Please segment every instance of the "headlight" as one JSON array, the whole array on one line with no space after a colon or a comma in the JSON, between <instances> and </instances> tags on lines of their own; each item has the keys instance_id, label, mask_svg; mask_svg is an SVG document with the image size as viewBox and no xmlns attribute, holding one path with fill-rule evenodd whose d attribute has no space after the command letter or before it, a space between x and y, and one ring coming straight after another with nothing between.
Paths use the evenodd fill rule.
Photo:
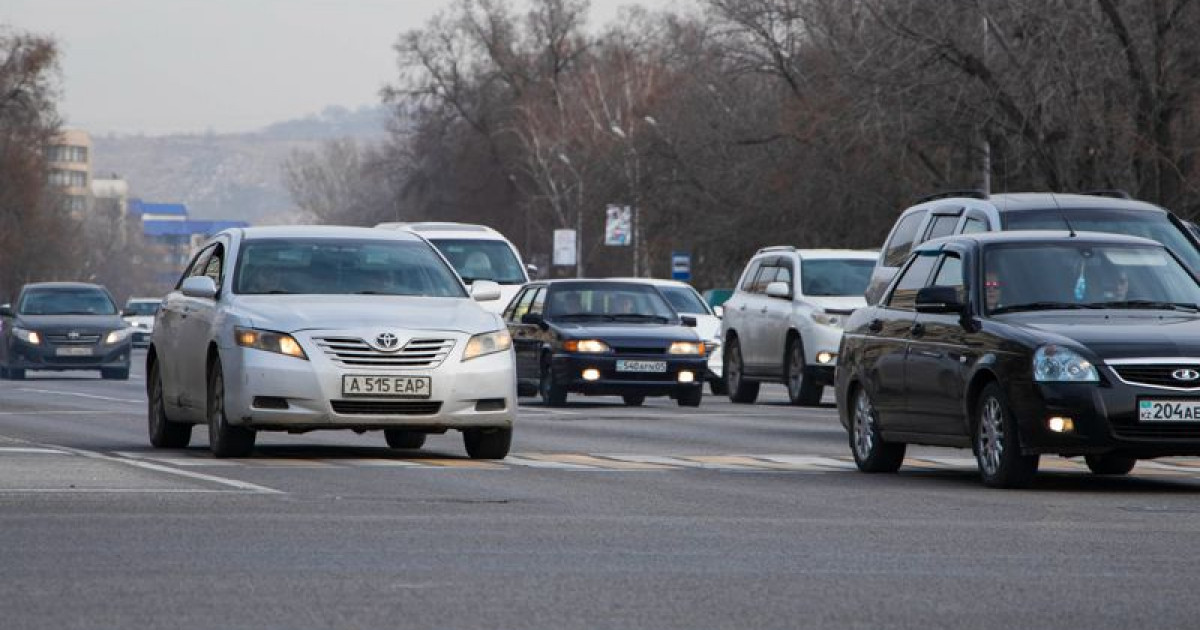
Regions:
<instances>
[{"instance_id":1,"label":"headlight","mask_svg":"<svg viewBox=\"0 0 1200 630\"><path fill-rule=\"evenodd\" d=\"M603 341L591 339L584 340L568 340L563 343L563 348L569 352L590 353L608 353L612 349Z\"/></svg>"},{"instance_id":2,"label":"headlight","mask_svg":"<svg viewBox=\"0 0 1200 630\"><path fill-rule=\"evenodd\" d=\"M1036 350L1033 360L1034 381L1039 382L1099 382L1098 372L1092 364L1077 353L1069 349L1053 345L1045 345Z\"/></svg>"},{"instance_id":3,"label":"headlight","mask_svg":"<svg viewBox=\"0 0 1200 630\"><path fill-rule=\"evenodd\" d=\"M287 355L293 357L307 360L307 356L298 342L290 335L277 332L237 327L235 331L235 338L239 346L250 348Z\"/></svg>"},{"instance_id":4,"label":"headlight","mask_svg":"<svg viewBox=\"0 0 1200 630\"><path fill-rule=\"evenodd\" d=\"M13 327L13 333L18 339L31 345L39 345L41 342L41 338L39 333L35 331L32 331L17 327Z\"/></svg>"},{"instance_id":5,"label":"headlight","mask_svg":"<svg viewBox=\"0 0 1200 630\"><path fill-rule=\"evenodd\" d=\"M684 342L678 341L672 343L667 352L673 355L705 355L705 344L702 342Z\"/></svg>"},{"instance_id":6,"label":"headlight","mask_svg":"<svg viewBox=\"0 0 1200 630\"><path fill-rule=\"evenodd\" d=\"M110 345L119 343L127 339L131 333L129 328L115 330L110 332L105 339L105 344Z\"/></svg>"},{"instance_id":7,"label":"headlight","mask_svg":"<svg viewBox=\"0 0 1200 630\"><path fill-rule=\"evenodd\" d=\"M711 339L705 342L706 350L708 354L715 353L721 346L721 341L718 339Z\"/></svg>"},{"instance_id":8,"label":"headlight","mask_svg":"<svg viewBox=\"0 0 1200 630\"><path fill-rule=\"evenodd\" d=\"M827 313L823 311L814 311L812 317L815 322L819 324L840 328L843 324L842 316L835 314Z\"/></svg>"},{"instance_id":9,"label":"headlight","mask_svg":"<svg viewBox=\"0 0 1200 630\"><path fill-rule=\"evenodd\" d=\"M469 340L464 351L462 360L466 361L475 358L508 350L512 348L512 338L507 330L499 330L491 332L474 335Z\"/></svg>"}]
</instances>

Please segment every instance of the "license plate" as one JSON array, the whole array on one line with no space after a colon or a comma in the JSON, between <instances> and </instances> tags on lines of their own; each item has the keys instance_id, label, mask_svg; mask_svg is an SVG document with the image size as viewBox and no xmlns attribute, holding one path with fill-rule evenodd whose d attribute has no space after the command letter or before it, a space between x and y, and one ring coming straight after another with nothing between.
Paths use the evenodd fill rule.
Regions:
<instances>
[{"instance_id":1,"label":"license plate","mask_svg":"<svg viewBox=\"0 0 1200 630\"><path fill-rule=\"evenodd\" d=\"M89 356L93 354L92 348L88 347L60 347L55 350L56 356L68 356L72 357Z\"/></svg>"},{"instance_id":2,"label":"license plate","mask_svg":"<svg viewBox=\"0 0 1200 630\"><path fill-rule=\"evenodd\" d=\"M431 394L431 378L427 376L386 376L344 375L342 382L342 396L414 398L429 398Z\"/></svg>"},{"instance_id":3,"label":"license plate","mask_svg":"<svg viewBox=\"0 0 1200 630\"><path fill-rule=\"evenodd\" d=\"M667 363L663 361L629 360L617 360L616 365L616 371L623 372L665 373L667 370Z\"/></svg>"},{"instance_id":4,"label":"license plate","mask_svg":"<svg viewBox=\"0 0 1200 630\"><path fill-rule=\"evenodd\" d=\"M1139 422L1195 422L1200 423L1200 399L1174 399L1170 400L1139 400Z\"/></svg>"}]
</instances>

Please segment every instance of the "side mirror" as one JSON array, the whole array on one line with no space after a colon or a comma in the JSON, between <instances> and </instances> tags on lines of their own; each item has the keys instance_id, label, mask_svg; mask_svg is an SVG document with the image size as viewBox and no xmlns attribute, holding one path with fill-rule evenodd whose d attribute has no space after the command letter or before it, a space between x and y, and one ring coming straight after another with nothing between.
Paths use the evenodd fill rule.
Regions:
<instances>
[{"instance_id":1,"label":"side mirror","mask_svg":"<svg viewBox=\"0 0 1200 630\"><path fill-rule=\"evenodd\" d=\"M697 321L696 317L687 315L683 315L681 318L681 322L683 326L688 327L693 327L693 328L697 326Z\"/></svg>"},{"instance_id":2,"label":"side mirror","mask_svg":"<svg viewBox=\"0 0 1200 630\"><path fill-rule=\"evenodd\" d=\"M722 304L717 306L713 307L714 315L719 318L723 318L724 314L724 308Z\"/></svg>"},{"instance_id":3,"label":"side mirror","mask_svg":"<svg viewBox=\"0 0 1200 630\"><path fill-rule=\"evenodd\" d=\"M0 317L15 317L14 312L10 304L0 305Z\"/></svg>"},{"instance_id":4,"label":"side mirror","mask_svg":"<svg viewBox=\"0 0 1200 630\"><path fill-rule=\"evenodd\" d=\"M533 279L537 278L539 272L539 268L535 265L531 264L526 264L525 269L529 278Z\"/></svg>"},{"instance_id":5,"label":"side mirror","mask_svg":"<svg viewBox=\"0 0 1200 630\"><path fill-rule=\"evenodd\" d=\"M185 279L181 287L181 291L184 296L207 299L213 299L217 293L217 288L214 281L209 276L192 276Z\"/></svg>"},{"instance_id":6,"label":"side mirror","mask_svg":"<svg viewBox=\"0 0 1200 630\"><path fill-rule=\"evenodd\" d=\"M535 325L542 329L546 329L548 327L542 314L534 313L526 313L521 318L521 324L528 325Z\"/></svg>"},{"instance_id":7,"label":"side mirror","mask_svg":"<svg viewBox=\"0 0 1200 630\"><path fill-rule=\"evenodd\" d=\"M494 301L501 299L501 289L499 284L493 281L481 280L476 280L471 286L470 292L473 299L478 302Z\"/></svg>"},{"instance_id":8,"label":"side mirror","mask_svg":"<svg viewBox=\"0 0 1200 630\"><path fill-rule=\"evenodd\" d=\"M965 312L966 306L960 299L958 290L952 287L926 287L918 290L916 298L916 311L922 313L951 313L960 314Z\"/></svg>"},{"instance_id":9,"label":"side mirror","mask_svg":"<svg viewBox=\"0 0 1200 630\"><path fill-rule=\"evenodd\" d=\"M773 281L766 286L766 296L774 298L791 299L791 291L787 283L782 281Z\"/></svg>"}]
</instances>

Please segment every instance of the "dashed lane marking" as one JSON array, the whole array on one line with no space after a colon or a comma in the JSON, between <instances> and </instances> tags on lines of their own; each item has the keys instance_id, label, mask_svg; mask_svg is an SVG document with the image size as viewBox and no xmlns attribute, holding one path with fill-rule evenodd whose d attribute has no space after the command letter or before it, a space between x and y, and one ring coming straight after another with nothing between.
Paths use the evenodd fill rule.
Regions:
<instances>
[{"instance_id":1,"label":"dashed lane marking","mask_svg":"<svg viewBox=\"0 0 1200 630\"><path fill-rule=\"evenodd\" d=\"M74 392L70 392L58 390L52 390L33 388L26 388L22 387L19 391L59 395L64 396L72 396L82 398L115 402L133 403L144 404L145 399L129 399L119 398Z\"/></svg>"}]
</instances>

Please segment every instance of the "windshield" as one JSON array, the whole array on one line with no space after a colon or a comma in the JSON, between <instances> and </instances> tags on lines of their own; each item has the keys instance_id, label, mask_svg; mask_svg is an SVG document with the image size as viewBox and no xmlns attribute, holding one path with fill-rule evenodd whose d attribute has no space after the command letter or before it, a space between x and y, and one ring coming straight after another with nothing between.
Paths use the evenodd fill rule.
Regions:
<instances>
[{"instance_id":1,"label":"windshield","mask_svg":"<svg viewBox=\"0 0 1200 630\"><path fill-rule=\"evenodd\" d=\"M152 316L156 314L160 307L160 302L130 302L126 304L125 310L130 312L134 316Z\"/></svg>"},{"instance_id":2,"label":"windshield","mask_svg":"<svg viewBox=\"0 0 1200 630\"><path fill-rule=\"evenodd\" d=\"M1165 212L1125 209L1070 209L1066 215L1073 230L1112 233L1144 237L1161 243L1170 249L1192 269L1200 272L1200 253L1187 237L1169 218ZM1005 212L1002 216L1005 230L1067 230L1063 211L1056 208Z\"/></svg>"},{"instance_id":3,"label":"windshield","mask_svg":"<svg viewBox=\"0 0 1200 630\"><path fill-rule=\"evenodd\" d=\"M367 294L442 297L465 297L466 293L456 277L428 245L422 242L369 239L265 239L245 242L238 257L234 289L238 294Z\"/></svg>"},{"instance_id":4,"label":"windshield","mask_svg":"<svg viewBox=\"0 0 1200 630\"><path fill-rule=\"evenodd\" d=\"M571 283L551 286L547 303L546 320L650 321L664 323L677 321L677 314L653 286L628 283Z\"/></svg>"},{"instance_id":5,"label":"windshield","mask_svg":"<svg viewBox=\"0 0 1200 630\"><path fill-rule=\"evenodd\" d=\"M985 302L989 313L1057 308L1193 308L1200 300L1200 287L1181 264L1163 248L1151 246L1092 244L1035 243L991 246L985 256Z\"/></svg>"},{"instance_id":6,"label":"windshield","mask_svg":"<svg viewBox=\"0 0 1200 630\"><path fill-rule=\"evenodd\" d=\"M869 259L822 259L820 260L804 260L801 267L802 285L802 294L808 296L851 296L860 297L866 292L876 261Z\"/></svg>"},{"instance_id":7,"label":"windshield","mask_svg":"<svg viewBox=\"0 0 1200 630\"><path fill-rule=\"evenodd\" d=\"M54 289L31 289L24 294L19 305L18 313L26 315L116 315L116 308L110 297L102 290L86 288L56 288Z\"/></svg>"},{"instance_id":8,"label":"windshield","mask_svg":"<svg viewBox=\"0 0 1200 630\"><path fill-rule=\"evenodd\" d=\"M659 290L677 313L696 315L711 315L711 312L697 293L689 287L675 286L658 286Z\"/></svg>"},{"instance_id":9,"label":"windshield","mask_svg":"<svg viewBox=\"0 0 1200 630\"><path fill-rule=\"evenodd\" d=\"M501 284L518 285L528 282L524 270L507 242L499 240L455 239L429 239L449 261L465 283L470 284L477 280L490 280Z\"/></svg>"}]
</instances>

